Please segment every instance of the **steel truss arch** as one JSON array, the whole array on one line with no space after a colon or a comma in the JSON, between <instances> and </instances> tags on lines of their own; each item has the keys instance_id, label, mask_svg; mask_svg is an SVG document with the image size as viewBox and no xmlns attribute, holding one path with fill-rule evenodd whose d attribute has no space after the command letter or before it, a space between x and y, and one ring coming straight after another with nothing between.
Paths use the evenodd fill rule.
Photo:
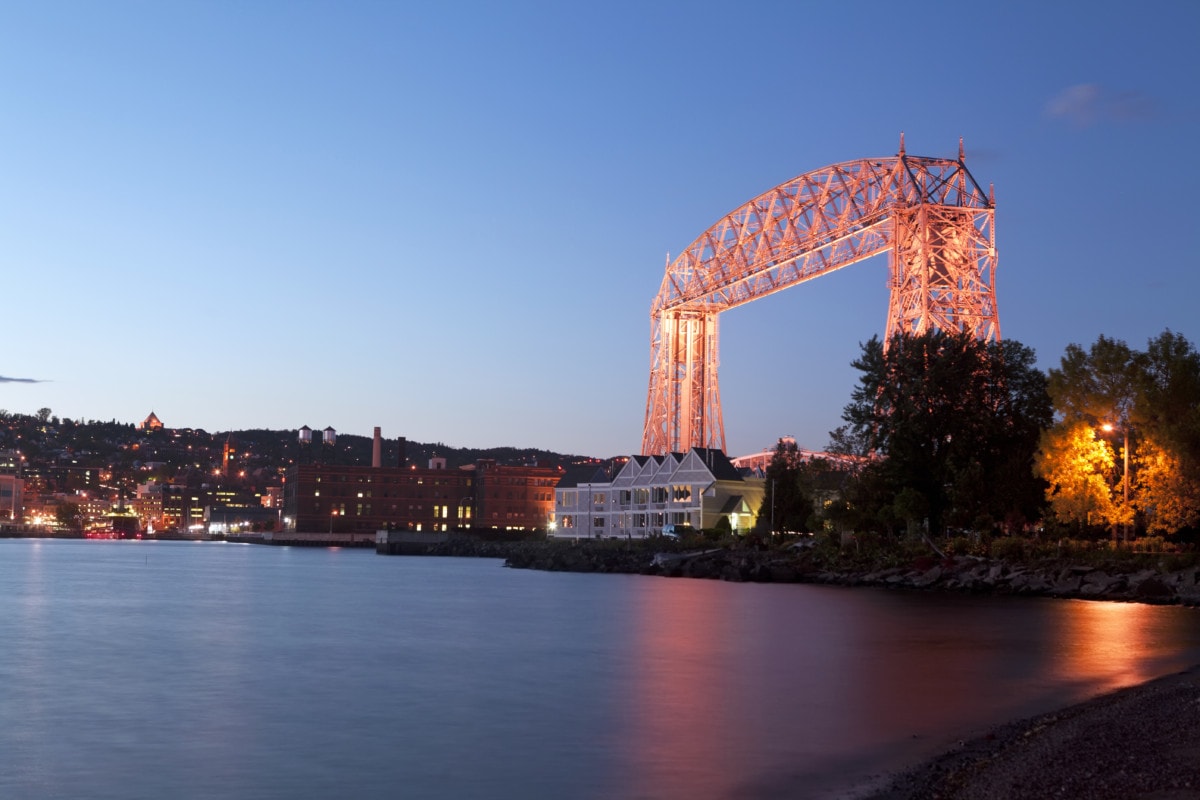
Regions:
<instances>
[{"instance_id":1,"label":"steel truss arch","mask_svg":"<svg viewBox=\"0 0 1200 800\"><path fill-rule=\"evenodd\" d=\"M667 265L663 281L651 307L651 365L642 454L659 455L698 446L724 450L725 440L717 378L719 313L888 251L890 296L885 342L898 332L920 333L932 329L968 332L984 340L1000 339L995 290L994 197L977 183L965 165L961 141L958 159L906 156L902 136L900 152L894 157L844 162L798 176L753 199L721 218Z\"/></svg>"}]
</instances>

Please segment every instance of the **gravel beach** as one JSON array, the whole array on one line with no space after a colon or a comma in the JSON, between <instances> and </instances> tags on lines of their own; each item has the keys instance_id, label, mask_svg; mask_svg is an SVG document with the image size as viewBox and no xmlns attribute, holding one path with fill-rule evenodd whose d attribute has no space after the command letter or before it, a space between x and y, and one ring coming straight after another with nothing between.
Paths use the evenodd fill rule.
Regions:
<instances>
[{"instance_id":1,"label":"gravel beach","mask_svg":"<svg viewBox=\"0 0 1200 800\"><path fill-rule=\"evenodd\" d=\"M1010 723L895 778L888 787L869 796L871 800L1043 800L1051 797L1078 800L1200 800L1200 665L1187 671L1114 692L1062 710Z\"/></svg>"}]
</instances>

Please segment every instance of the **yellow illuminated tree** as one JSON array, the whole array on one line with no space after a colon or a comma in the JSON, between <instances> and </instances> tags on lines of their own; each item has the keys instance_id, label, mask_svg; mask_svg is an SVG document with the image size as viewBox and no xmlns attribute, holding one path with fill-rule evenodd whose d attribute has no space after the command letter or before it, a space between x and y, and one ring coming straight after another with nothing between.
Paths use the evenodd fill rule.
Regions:
<instances>
[{"instance_id":1,"label":"yellow illuminated tree","mask_svg":"<svg viewBox=\"0 0 1200 800\"><path fill-rule=\"evenodd\" d=\"M1137 467L1133 501L1143 513L1147 531L1154 533L1173 533L1181 528L1196 525L1200 520L1200 486L1195 475L1184 468L1179 457L1170 450L1160 446L1156 440L1147 437L1143 439L1134 457Z\"/></svg>"},{"instance_id":2,"label":"yellow illuminated tree","mask_svg":"<svg viewBox=\"0 0 1200 800\"><path fill-rule=\"evenodd\" d=\"M1105 440L1097 438L1095 429L1084 421L1059 423L1043 433L1039 452L1035 462L1035 472L1049 484L1046 496L1056 516L1066 523L1115 525L1120 523L1128 513L1114 497L1110 477L1114 471L1115 459L1113 450Z\"/></svg>"}]
</instances>

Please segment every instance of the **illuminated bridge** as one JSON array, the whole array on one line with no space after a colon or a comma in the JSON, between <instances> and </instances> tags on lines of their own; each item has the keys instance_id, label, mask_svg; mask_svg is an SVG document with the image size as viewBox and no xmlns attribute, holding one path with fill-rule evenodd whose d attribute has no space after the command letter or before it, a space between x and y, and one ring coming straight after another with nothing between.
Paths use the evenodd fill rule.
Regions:
<instances>
[{"instance_id":1,"label":"illuminated bridge","mask_svg":"<svg viewBox=\"0 0 1200 800\"><path fill-rule=\"evenodd\" d=\"M961 139L957 159L906 156L902 134L896 157L850 161L803 174L753 199L718 220L669 264L651 310L651 364L642 453L653 456L700 447L726 449L718 385L718 317L719 313L885 252L889 252L889 305L884 344L897 332L918 334L931 329L966 332L987 341L1001 338L995 295L994 195L990 187L986 194L966 168Z\"/></svg>"}]
</instances>

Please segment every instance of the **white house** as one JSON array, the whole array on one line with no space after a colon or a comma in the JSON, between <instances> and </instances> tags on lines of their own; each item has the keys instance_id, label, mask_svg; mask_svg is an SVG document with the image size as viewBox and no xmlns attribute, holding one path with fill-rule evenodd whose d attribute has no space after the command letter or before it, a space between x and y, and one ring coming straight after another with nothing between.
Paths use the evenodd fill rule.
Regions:
<instances>
[{"instance_id":1,"label":"white house","mask_svg":"<svg viewBox=\"0 0 1200 800\"><path fill-rule=\"evenodd\" d=\"M764 494L764 479L736 469L721 450L694 448L685 453L673 453L663 456L632 456L621 465L615 461L612 469L594 465L567 471L555 490L554 535L561 538L633 537L639 538L660 533L665 525L684 525L699 529L716 527L723 517L734 530L748 530L753 524Z\"/></svg>"}]
</instances>

